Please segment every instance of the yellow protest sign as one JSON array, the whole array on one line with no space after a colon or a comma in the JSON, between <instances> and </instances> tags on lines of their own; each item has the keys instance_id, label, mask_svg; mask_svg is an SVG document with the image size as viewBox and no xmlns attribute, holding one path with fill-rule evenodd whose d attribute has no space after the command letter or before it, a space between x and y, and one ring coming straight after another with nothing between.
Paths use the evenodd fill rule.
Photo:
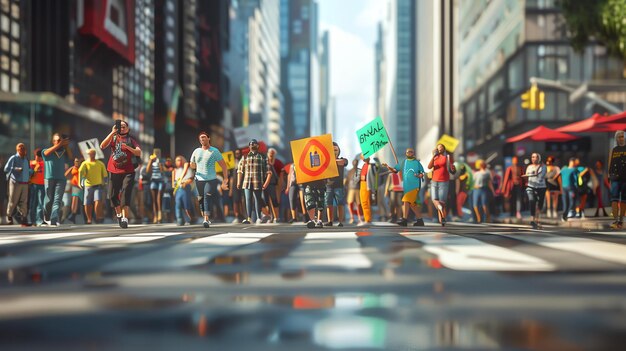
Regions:
<instances>
[{"instance_id":1,"label":"yellow protest sign","mask_svg":"<svg viewBox=\"0 0 626 351\"><path fill-rule=\"evenodd\" d=\"M319 136L290 141L293 160L296 167L296 179L299 184L336 177L338 176L338 170L334 153L331 133Z\"/></svg>"},{"instance_id":2,"label":"yellow protest sign","mask_svg":"<svg viewBox=\"0 0 626 351\"><path fill-rule=\"evenodd\" d=\"M459 140L451 136L444 134L443 134L437 143L438 144L443 144L447 151L450 152L454 152L460 142Z\"/></svg>"},{"instance_id":3,"label":"yellow protest sign","mask_svg":"<svg viewBox=\"0 0 626 351\"><path fill-rule=\"evenodd\" d=\"M223 158L226 164L227 164L228 170L234 169L236 165L235 164L234 153L233 151L230 151L222 153ZM219 163L215 163L216 171L218 174L223 171Z\"/></svg>"}]
</instances>

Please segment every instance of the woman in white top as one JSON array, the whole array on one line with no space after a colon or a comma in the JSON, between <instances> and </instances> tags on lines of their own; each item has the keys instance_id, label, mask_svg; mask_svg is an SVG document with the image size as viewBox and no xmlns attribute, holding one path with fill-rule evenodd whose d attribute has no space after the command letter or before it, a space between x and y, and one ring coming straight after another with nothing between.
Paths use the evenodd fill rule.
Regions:
<instances>
[{"instance_id":1,"label":"woman in white top","mask_svg":"<svg viewBox=\"0 0 626 351\"><path fill-rule=\"evenodd\" d=\"M526 173L522 177L528 179L528 185L526 190L529 200L529 205L532 217L531 226L535 229L540 228L539 220L540 214L542 210L546 192L546 183L545 179L546 173L545 167L541 162L541 157L539 153L532 153L531 158L531 164L526 169Z\"/></svg>"}]
</instances>

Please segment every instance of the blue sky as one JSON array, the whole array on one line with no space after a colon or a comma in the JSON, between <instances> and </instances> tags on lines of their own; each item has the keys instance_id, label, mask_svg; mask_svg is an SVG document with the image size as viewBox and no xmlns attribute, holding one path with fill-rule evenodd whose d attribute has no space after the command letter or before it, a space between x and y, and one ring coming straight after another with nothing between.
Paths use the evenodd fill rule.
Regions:
<instances>
[{"instance_id":1,"label":"blue sky","mask_svg":"<svg viewBox=\"0 0 626 351\"><path fill-rule=\"evenodd\" d=\"M342 149L342 154L349 158L360 152L356 136L356 130L373 118L374 104L374 48L377 24L383 17L386 12L386 0L318 0L320 12L320 34L327 29L330 34L331 95L335 97L338 131L334 137L339 143Z\"/></svg>"}]
</instances>

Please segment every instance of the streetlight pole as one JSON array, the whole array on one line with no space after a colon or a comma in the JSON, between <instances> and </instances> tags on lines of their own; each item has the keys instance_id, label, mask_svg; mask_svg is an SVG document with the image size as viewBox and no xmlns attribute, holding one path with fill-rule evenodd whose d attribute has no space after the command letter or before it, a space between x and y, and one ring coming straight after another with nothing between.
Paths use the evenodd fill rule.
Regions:
<instances>
[{"instance_id":1,"label":"streetlight pole","mask_svg":"<svg viewBox=\"0 0 626 351\"><path fill-rule=\"evenodd\" d=\"M612 113L619 113L623 112L621 109L607 101L599 97L593 92L587 91L589 86L585 83L577 88L569 86L560 81L545 79L544 78L530 77L530 84L536 84L540 86L549 87L570 93L570 103L573 103L579 99L584 97L603 107Z\"/></svg>"}]
</instances>

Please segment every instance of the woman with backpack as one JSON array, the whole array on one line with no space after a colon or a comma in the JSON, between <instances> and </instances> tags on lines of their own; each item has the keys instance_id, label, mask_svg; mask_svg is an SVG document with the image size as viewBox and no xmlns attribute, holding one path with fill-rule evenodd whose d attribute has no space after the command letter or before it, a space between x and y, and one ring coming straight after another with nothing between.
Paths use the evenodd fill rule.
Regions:
<instances>
[{"instance_id":1,"label":"woman with backpack","mask_svg":"<svg viewBox=\"0 0 626 351\"><path fill-rule=\"evenodd\" d=\"M448 153L444 145L438 143L436 147L433 151L433 156L428 165L428 168L433 170L432 174L431 189L431 198L435 207L437 210L439 221L443 227L445 226L447 213L446 205L448 197L448 193L450 180L450 174L456 173L456 169L454 163L453 155Z\"/></svg>"},{"instance_id":2,"label":"woman with backpack","mask_svg":"<svg viewBox=\"0 0 626 351\"><path fill-rule=\"evenodd\" d=\"M121 228L128 228L128 222L129 206L131 203L131 197L135 179L135 165L132 158L141 156L141 150L137 141L130 134L129 124L125 121L117 120L110 133L100 144L100 148L103 150L110 146L111 150L111 154L107 166L107 170L109 173L109 185L108 190L109 198L112 203L115 210L118 223Z\"/></svg>"}]
</instances>

